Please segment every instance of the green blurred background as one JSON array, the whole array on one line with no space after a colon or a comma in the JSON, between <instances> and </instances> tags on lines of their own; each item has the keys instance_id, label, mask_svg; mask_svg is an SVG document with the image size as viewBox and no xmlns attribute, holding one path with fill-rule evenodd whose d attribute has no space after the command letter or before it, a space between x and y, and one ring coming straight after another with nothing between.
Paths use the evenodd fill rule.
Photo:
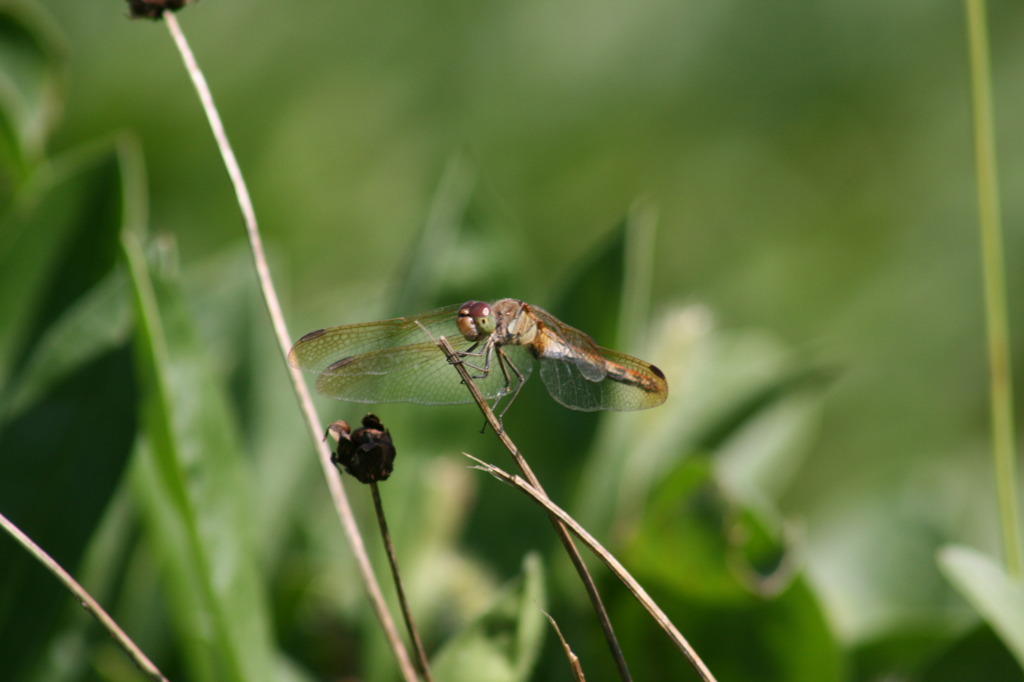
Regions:
<instances>
[{"instance_id":1,"label":"green blurred background","mask_svg":"<svg viewBox=\"0 0 1024 682\"><path fill-rule=\"evenodd\" d=\"M805 3L538 1L496 3L203 1L178 15L210 83L252 192L293 338L312 329L412 312L469 298L522 297L593 333L597 341L666 365L681 364L662 421L751 400L760 419L735 408L744 425L722 438L692 438L686 447L722 463L724 479L744 481L733 469L760 462L759 483L842 656L816 672L740 671L720 679L875 679L895 671L909 679L981 679L972 675L944 678L924 664L967 642L973 617L936 566L935 551L958 541L1000 557L989 443L988 393L963 6L958 3L883 2ZM137 135L146 162L150 232L172 234L186 287L217 372L239 398L279 418L258 424L256 407L238 408L241 429L267 453L261 475L295 481L270 503L255 485L257 506L284 509L297 490L314 490L295 512L323 515L316 540L286 524L278 550L344 553L328 512L327 501L246 269L238 208L190 85L163 25L127 19L124 3L42 0L23 4L49 13L42 26L67 42L62 114L47 148L53 155L126 129ZM499 581L515 574L537 535L544 520L521 521L526 504L488 479L467 483L458 451L498 457L470 408L391 407L409 467L437 487L445 480L468 497L436 540L461 548ZM584 450L592 446L591 475L628 448L600 457L601 444L631 428L666 429L657 415L565 415L532 383L507 421L539 471L615 544L615 527L579 482ZM1024 359L1024 192L1023 6L1018 2L991 2L992 53L1014 352ZM619 249L621 229L655 216L648 316L624 331L589 326L618 276L600 264ZM691 636L727 660L745 649L742 627L701 636L699 614L714 607L667 596ZM599 640L577 646L590 680L609 679ZM567 679L549 635L537 679ZM353 577L342 587L320 578L336 602L350 605L362 598ZM321 416L356 418L364 407L323 401ZM239 364L260 364L258 388L239 378ZM230 324L257 339L242 349L223 328ZM642 656L656 661L676 655L659 640ZM396 482L436 503L447 495ZM786 388L793 375L818 377L808 387ZM275 556L266 563L303 585ZM244 325L230 301L249 301ZM295 633L276 632L296 657ZM566 562L555 554L546 559L557 574ZM579 590L565 579L549 591ZM295 559L299 575L317 571Z\"/></svg>"}]
</instances>

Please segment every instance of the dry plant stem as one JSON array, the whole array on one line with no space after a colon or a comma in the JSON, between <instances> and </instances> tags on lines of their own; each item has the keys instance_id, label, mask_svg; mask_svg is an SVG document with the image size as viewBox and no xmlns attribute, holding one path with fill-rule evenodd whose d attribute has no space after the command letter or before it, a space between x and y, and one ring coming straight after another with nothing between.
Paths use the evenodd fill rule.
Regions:
<instances>
[{"instance_id":1,"label":"dry plant stem","mask_svg":"<svg viewBox=\"0 0 1024 682\"><path fill-rule=\"evenodd\" d=\"M196 89L234 188L245 226L261 291L281 353L282 363L287 355L291 342L266 260L252 203L238 163L228 140L205 79L196 62L174 14L166 11L163 17ZM409 682L416 680L415 671L387 608L341 482L331 462L331 452L322 440L323 429L302 376L298 370L286 365L304 417L319 457L322 470L348 542L354 554L368 595L405 679Z\"/></svg>"},{"instance_id":2,"label":"dry plant stem","mask_svg":"<svg viewBox=\"0 0 1024 682\"><path fill-rule=\"evenodd\" d=\"M0 514L0 523L6 531L54 575L58 578L79 602L86 611L95 618L147 677L152 680L167 682L166 678L141 650L82 586L40 547L36 544L6 517Z\"/></svg>"},{"instance_id":3,"label":"dry plant stem","mask_svg":"<svg viewBox=\"0 0 1024 682\"><path fill-rule=\"evenodd\" d=\"M565 639L557 623L549 613L544 612L544 614L554 629L561 643L576 682L585 682L585 678L579 658L572 650L568 643Z\"/></svg>"},{"instance_id":4,"label":"dry plant stem","mask_svg":"<svg viewBox=\"0 0 1024 682\"><path fill-rule=\"evenodd\" d=\"M428 682L432 682L428 659L409 607L400 575L396 556L389 532L377 482L370 482L370 486L376 514L383 542L391 570L401 611L412 643L421 675Z\"/></svg>"},{"instance_id":5,"label":"dry plant stem","mask_svg":"<svg viewBox=\"0 0 1024 682\"><path fill-rule=\"evenodd\" d=\"M567 513L552 502L543 491L537 488L519 476L515 476L470 455L466 455L478 463L478 468L515 487L528 495L573 532L588 548L592 550L623 583L668 635L688 660L703 680L713 682L715 678L691 646L666 615L654 601L612 554L608 551Z\"/></svg>"},{"instance_id":6,"label":"dry plant stem","mask_svg":"<svg viewBox=\"0 0 1024 682\"><path fill-rule=\"evenodd\" d=\"M632 679L622 651L614 632L612 625L595 584L581 556L564 524L552 515L550 519L560 540L565 548L585 587L601 626L621 679L627 681ZM505 431L450 343L442 336L435 341L459 374L484 415L487 422L511 455L517 466L526 478L538 490L543 490L542 486L517 448Z\"/></svg>"}]
</instances>

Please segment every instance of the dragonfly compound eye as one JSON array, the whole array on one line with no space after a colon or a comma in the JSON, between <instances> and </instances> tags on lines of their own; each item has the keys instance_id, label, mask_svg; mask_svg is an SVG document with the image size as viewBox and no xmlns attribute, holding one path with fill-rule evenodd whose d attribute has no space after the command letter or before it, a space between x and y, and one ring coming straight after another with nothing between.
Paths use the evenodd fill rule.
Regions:
<instances>
[{"instance_id":1,"label":"dragonfly compound eye","mask_svg":"<svg viewBox=\"0 0 1024 682\"><path fill-rule=\"evenodd\" d=\"M479 301L469 301L460 308L457 317L457 325L460 331L467 340L475 341L492 333L496 327L492 309L489 304Z\"/></svg>"}]
</instances>

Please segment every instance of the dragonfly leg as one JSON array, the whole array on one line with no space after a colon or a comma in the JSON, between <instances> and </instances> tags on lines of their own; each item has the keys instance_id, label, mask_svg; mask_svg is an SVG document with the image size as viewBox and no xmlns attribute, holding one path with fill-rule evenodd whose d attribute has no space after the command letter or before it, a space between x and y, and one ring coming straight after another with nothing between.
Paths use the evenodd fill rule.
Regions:
<instances>
[{"instance_id":1,"label":"dragonfly leg","mask_svg":"<svg viewBox=\"0 0 1024 682\"><path fill-rule=\"evenodd\" d=\"M477 347L478 343L474 343L471 347L464 351L460 351L458 354L464 365L469 368L479 373L470 376L475 379L479 379L487 377L491 371L490 364L492 353L494 346L490 343L485 344L484 348L477 352L473 351ZM464 360L466 356L483 357L484 361L482 366L480 366Z\"/></svg>"},{"instance_id":2,"label":"dragonfly leg","mask_svg":"<svg viewBox=\"0 0 1024 682\"><path fill-rule=\"evenodd\" d=\"M496 413L500 423L505 413L514 401L525 382L525 377L508 356L503 353L499 347L496 352L498 363L505 380L505 386L499 394L492 408ZM499 412L498 406L507 396L507 400ZM510 375L509 369L514 376Z\"/></svg>"}]
</instances>

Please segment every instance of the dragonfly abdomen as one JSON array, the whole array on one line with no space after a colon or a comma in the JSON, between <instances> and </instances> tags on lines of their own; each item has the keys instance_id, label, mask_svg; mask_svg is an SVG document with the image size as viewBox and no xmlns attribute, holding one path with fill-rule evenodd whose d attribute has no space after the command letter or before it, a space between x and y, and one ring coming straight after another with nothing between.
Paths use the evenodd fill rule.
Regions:
<instances>
[{"instance_id":1,"label":"dragonfly abdomen","mask_svg":"<svg viewBox=\"0 0 1024 682\"><path fill-rule=\"evenodd\" d=\"M606 360L606 366L607 378L622 383L633 385L648 392L658 392L663 390L665 375L659 368L653 365L648 365L648 369L657 377L662 381L659 382L654 380L650 377L630 369L624 366L614 362Z\"/></svg>"}]
</instances>

